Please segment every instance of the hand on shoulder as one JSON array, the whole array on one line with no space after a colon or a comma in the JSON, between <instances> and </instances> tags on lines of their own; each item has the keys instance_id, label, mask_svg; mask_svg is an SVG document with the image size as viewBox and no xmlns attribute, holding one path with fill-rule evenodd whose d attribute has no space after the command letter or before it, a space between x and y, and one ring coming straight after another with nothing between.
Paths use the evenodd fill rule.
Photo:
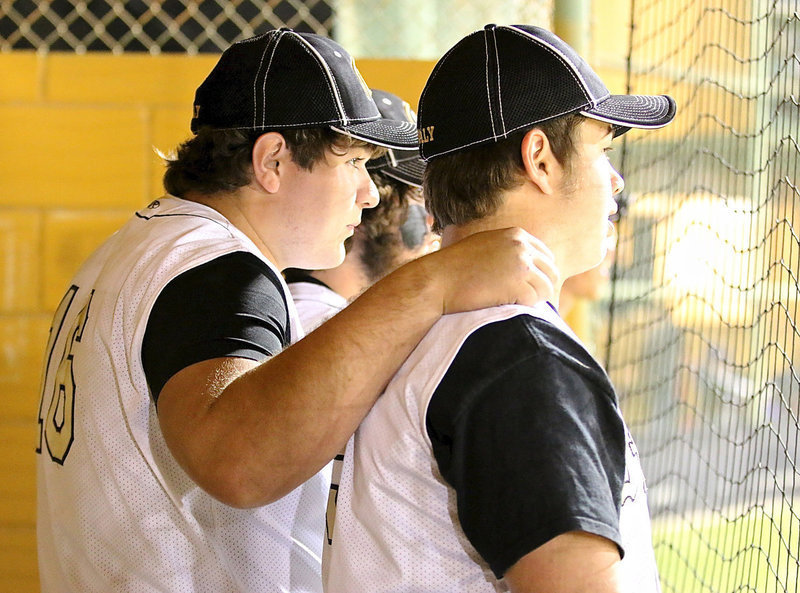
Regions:
<instances>
[{"instance_id":1,"label":"hand on shoulder","mask_svg":"<svg viewBox=\"0 0 800 593\"><path fill-rule=\"evenodd\" d=\"M559 279L559 275L552 253L541 241L520 228L512 227L475 233L439 251L420 258L417 262L428 267L428 274L439 286L442 296L443 314L453 313L506 304L520 304L531 305L552 298Z\"/></svg>"}]
</instances>

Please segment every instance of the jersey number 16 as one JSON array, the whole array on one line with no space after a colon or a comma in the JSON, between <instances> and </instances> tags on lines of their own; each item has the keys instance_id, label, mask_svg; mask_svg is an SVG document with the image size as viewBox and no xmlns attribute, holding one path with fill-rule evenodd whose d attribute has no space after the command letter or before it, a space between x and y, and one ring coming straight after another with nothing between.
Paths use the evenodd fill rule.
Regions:
<instances>
[{"instance_id":1,"label":"jersey number 16","mask_svg":"<svg viewBox=\"0 0 800 593\"><path fill-rule=\"evenodd\" d=\"M89 313L89 307L95 291L91 293L85 305L77 315L68 332L63 351L55 369L55 377L51 379L53 356L56 345L60 343L59 338L79 288L73 285L67 292L57 308L51 328L47 347L43 374L42 393L39 409L39 440L36 452L42 453L44 443L52 460L63 465L74 439L75 378L73 368L73 348L76 342L81 341Z\"/></svg>"}]
</instances>

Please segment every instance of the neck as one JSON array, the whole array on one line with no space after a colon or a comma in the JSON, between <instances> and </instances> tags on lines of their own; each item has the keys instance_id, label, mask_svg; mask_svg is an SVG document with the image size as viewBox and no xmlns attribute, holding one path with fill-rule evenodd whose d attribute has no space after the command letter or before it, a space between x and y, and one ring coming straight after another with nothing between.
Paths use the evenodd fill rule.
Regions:
<instances>
[{"instance_id":1,"label":"neck","mask_svg":"<svg viewBox=\"0 0 800 593\"><path fill-rule=\"evenodd\" d=\"M370 283L361 268L356 252L355 246L348 254L342 264L334 268L323 270L316 270L310 273L312 276L323 282L334 291L349 301L356 297L368 287Z\"/></svg>"},{"instance_id":2,"label":"neck","mask_svg":"<svg viewBox=\"0 0 800 593\"><path fill-rule=\"evenodd\" d=\"M232 192L207 195L191 192L186 194L184 198L204 205L217 211L254 243L261 253L279 269L288 267L281 259L276 252L269 247L265 238L265 233L254 224L253 220L267 220L269 219L256 211L256 205L260 202L252 195L252 190L246 187L242 187Z\"/></svg>"},{"instance_id":3,"label":"neck","mask_svg":"<svg viewBox=\"0 0 800 593\"><path fill-rule=\"evenodd\" d=\"M547 226L537 224L542 217L534 210L530 206L533 197L522 192L513 190L506 193L499 209L494 214L459 225L451 225L444 228L441 235L442 241L442 247L446 247L476 233L513 227L519 227L541 240L551 249ZM547 300L558 309L563 279L560 279L554 287L553 297ZM554 250L555 260L558 266L569 255L559 253Z\"/></svg>"}]
</instances>

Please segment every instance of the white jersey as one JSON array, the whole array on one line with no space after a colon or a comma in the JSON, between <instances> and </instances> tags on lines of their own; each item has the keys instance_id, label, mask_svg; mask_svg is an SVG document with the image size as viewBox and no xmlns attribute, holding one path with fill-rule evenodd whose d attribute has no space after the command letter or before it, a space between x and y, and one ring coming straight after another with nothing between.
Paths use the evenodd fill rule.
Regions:
<instances>
[{"instance_id":1,"label":"white jersey","mask_svg":"<svg viewBox=\"0 0 800 593\"><path fill-rule=\"evenodd\" d=\"M574 338L574 334L545 303L532 308L512 306L446 316L439 320L403 365L348 444L338 490L332 546L324 551L323 575L326 593L491 593L509 590L505 581L496 577L469 541L458 520L455 490L446 482L439 471L425 423L431 397L467 338L481 326L525 313L545 319ZM654 593L660 590L652 545L644 479L632 439L624 453L625 473L619 529L626 554L622 562L625 593Z\"/></svg>"},{"instance_id":2,"label":"white jersey","mask_svg":"<svg viewBox=\"0 0 800 593\"><path fill-rule=\"evenodd\" d=\"M305 331L309 332L316 328L340 311L348 304L346 299L328 287L320 284L309 282L289 282L288 287L297 309L300 320Z\"/></svg>"},{"instance_id":3,"label":"white jersey","mask_svg":"<svg viewBox=\"0 0 800 593\"><path fill-rule=\"evenodd\" d=\"M57 311L48 344L41 406L38 466L38 550L42 592L232 592L319 592L321 588L320 566L329 475L319 474L274 504L251 510L238 510L218 502L193 483L170 454L163 438L140 359L142 342L151 308L162 289L179 274L224 254L244 250L271 265L249 239L212 208L168 196L143 209L96 251L78 272ZM300 331L291 299L287 297L292 331Z\"/></svg>"}]
</instances>

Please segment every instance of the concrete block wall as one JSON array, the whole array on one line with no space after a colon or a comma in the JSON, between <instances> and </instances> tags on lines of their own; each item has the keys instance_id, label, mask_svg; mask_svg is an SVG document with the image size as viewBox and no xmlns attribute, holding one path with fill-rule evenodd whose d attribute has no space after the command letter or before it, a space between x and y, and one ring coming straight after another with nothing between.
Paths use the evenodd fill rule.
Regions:
<instances>
[{"instance_id":1,"label":"concrete block wall","mask_svg":"<svg viewBox=\"0 0 800 593\"><path fill-rule=\"evenodd\" d=\"M216 56L86 54L15 52L0 54L0 332L0 502L0 591L23 593L38 591L35 533L36 510L35 469L40 375L51 316L71 277L82 261L135 211L162 193L161 178L163 167L154 149L169 151L188 136L193 92L216 61ZM434 63L393 60L358 60L358 65L369 85L397 93L414 105Z\"/></svg>"}]
</instances>

